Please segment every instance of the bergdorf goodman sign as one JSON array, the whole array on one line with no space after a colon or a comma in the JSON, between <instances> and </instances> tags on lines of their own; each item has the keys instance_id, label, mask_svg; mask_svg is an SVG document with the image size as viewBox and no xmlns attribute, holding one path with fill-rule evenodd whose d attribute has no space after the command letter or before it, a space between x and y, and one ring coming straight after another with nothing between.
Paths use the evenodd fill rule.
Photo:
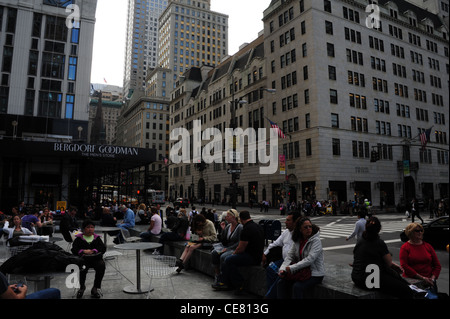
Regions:
<instances>
[{"instance_id":1,"label":"bergdorf goodman sign","mask_svg":"<svg viewBox=\"0 0 450 319\"><path fill-rule=\"evenodd\" d=\"M58 152L63 152L76 153L81 154L81 156L91 157L110 158L114 158L118 155L123 156L139 156L139 149L132 147L115 146L107 145L98 145L80 144L58 143L53 143L53 151Z\"/></svg>"}]
</instances>

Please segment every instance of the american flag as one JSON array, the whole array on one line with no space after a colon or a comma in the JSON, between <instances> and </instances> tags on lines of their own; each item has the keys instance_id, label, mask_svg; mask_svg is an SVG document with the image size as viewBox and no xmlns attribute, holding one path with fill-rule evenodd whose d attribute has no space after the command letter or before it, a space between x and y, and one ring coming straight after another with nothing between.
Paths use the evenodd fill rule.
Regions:
<instances>
[{"instance_id":1,"label":"american flag","mask_svg":"<svg viewBox=\"0 0 450 319\"><path fill-rule=\"evenodd\" d=\"M420 139L422 147L422 149L423 151L426 147L427 143L430 139L431 130L432 128L425 130L420 134Z\"/></svg>"},{"instance_id":2,"label":"american flag","mask_svg":"<svg viewBox=\"0 0 450 319\"><path fill-rule=\"evenodd\" d=\"M278 136L283 139L287 137L286 136L276 123L273 122L269 119L268 119L272 128L276 129L278 133Z\"/></svg>"}]
</instances>

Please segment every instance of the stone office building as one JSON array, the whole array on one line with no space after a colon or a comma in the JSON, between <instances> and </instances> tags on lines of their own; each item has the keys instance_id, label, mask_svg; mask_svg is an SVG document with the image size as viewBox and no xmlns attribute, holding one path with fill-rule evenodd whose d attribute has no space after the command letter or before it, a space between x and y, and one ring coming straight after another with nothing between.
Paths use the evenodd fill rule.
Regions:
<instances>
[{"instance_id":1,"label":"stone office building","mask_svg":"<svg viewBox=\"0 0 450 319\"><path fill-rule=\"evenodd\" d=\"M448 197L448 152L449 84L448 4L439 0L426 8L403 0L378 2L380 25L366 25L366 8L372 1L307 0L295 1L273 0L264 12L264 26L263 45L256 70L262 70L257 87L276 90L275 94L253 95L253 73L255 60L244 58L244 52L240 52L214 69L202 82L183 108L171 115L171 125L189 128L190 119L202 119L202 129L209 127L228 126L230 122L229 102L233 93L251 102L236 111L238 126L244 128L259 125L269 126L268 119L278 124L287 137L279 140L279 153L285 155L284 174L260 175L248 164L242 164L239 185L242 189L238 202L269 200L273 205L283 201L320 200L344 201L369 199L375 206L396 204L404 198L440 199ZM224 198L231 178L227 173L227 166L214 164L199 172L191 165L178 165L171 168L170 183L181 196L179 185L198 184L196 192L205 188L204 198ZM430 132L426 148L422 149L420 137L423 132ZM217 85L218 75L222 72L228 75ZM371 162L372 151L376 151L379 161ZM176 124L175 116L183 121Z\"/></svg>"}]
</instances>

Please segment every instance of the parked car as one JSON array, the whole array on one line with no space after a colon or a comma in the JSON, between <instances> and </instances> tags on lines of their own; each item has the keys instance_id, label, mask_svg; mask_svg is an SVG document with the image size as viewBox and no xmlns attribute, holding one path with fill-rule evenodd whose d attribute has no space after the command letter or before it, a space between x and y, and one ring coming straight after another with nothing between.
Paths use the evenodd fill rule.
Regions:
<instances>
[{"instance_id":1,"label":"parked car","mask_svg":"<svg viewBox=\"0 0 450 319\"><path fill-rule=\"evenodd\" d=\"M422 225L424 229L424 235L423 240L431 244L434 248L439 249L445 249L449 242L449 216L443 216ZM403 230L400 237L403 242L409 241L406 235Z\"/></svg>"},{"instance_id":2,"label":"parked car","mask_svg":"<svg viewBox=\"0 0 450 319\"><path fill-rule=\"evenodd\" d=\"M177 198L173 203L174 206L184 207L188 207L190 203L188 199L184 198Z\"/></svg>"}]
</instances>

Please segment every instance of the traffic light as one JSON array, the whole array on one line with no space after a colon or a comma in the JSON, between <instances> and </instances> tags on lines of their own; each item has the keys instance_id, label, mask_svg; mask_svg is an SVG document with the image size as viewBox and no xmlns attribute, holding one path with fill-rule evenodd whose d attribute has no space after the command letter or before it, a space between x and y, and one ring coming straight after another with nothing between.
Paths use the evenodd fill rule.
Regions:
<instances>
[{"instance_id":1,"label":"traffic light","mask_svg":"<svg viewBox=\"0 0 450 319\"><path fill-rule=\"evenodd\" d=\"M202 159L201 162L198 163L194 165L197 170L200 171L200 172L205 170L206 168L206 164Z\"/></svg>"},{"instance_id":2,"label":"traffic light","mask_svg":"<svg viewBox=\"0 0 450 319\"><path fill-rule=\"evenodd\" d=\"M369 161L373 162L377 162L379 159L379 153L377 151L373 150L371 153L371 160Z\"/></svg>"}]
</instances>

